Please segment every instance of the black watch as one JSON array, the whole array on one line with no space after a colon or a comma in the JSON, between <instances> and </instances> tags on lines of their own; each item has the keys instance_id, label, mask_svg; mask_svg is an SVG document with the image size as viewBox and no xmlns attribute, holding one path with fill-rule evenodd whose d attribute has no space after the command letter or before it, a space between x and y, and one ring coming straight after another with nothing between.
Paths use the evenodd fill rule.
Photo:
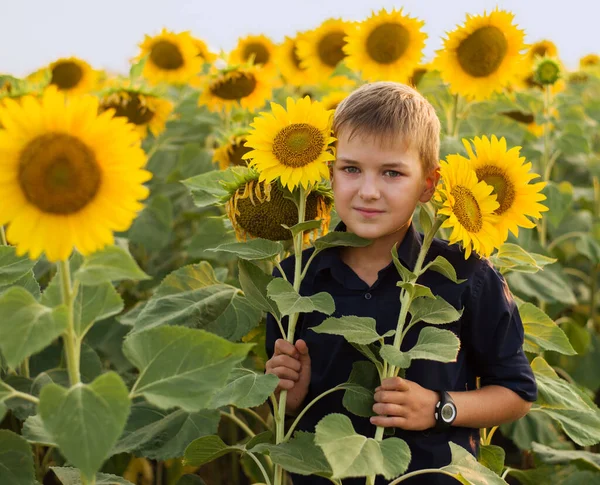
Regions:
<instances>
[{"instance_id":1,"label":"black watch","mask_svg":"<svg viewBox=\"0 0 600 485\"><path fill-rule=\"evenodd\" d=\"M439 394L440 398L435 407L434 414L436 421L435 430L444 430L450 427L456 418L457 414L457 409L455 404L448 392L439 390L435 391Z\"/></svg>"}]
</instances>

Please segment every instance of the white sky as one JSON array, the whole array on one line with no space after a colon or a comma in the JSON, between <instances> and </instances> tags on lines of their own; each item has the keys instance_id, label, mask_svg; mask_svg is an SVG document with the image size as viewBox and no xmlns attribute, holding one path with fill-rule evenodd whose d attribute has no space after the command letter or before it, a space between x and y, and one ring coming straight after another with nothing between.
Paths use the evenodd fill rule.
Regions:
<instances>
[{"instance_id":1,"label":"white sky","mask_svg":"<svg viewBox=\"0 0 600 485\"><path fill-rule=\"evenodd\" d=\"M351 20L361 20L380 8L404 7L405 12L425 20L425 29L429 35L425 54L428 59L441 45L441 36L464 21L466 13L476 14L499 6L515 13L517 22L526 31L528 43L547 37L556 43L561 57L569 67L575 67L580 57L591 52L600 53L600 0L406 0L402 2L367 0L83 0L0 0L0 72L22 76L60 57L74 55L89 61L94 67L127 72L129 59L138 53L137 45L146 33L157 34L163 26L175 31L188 30L205 40L212 48L229 50L234 47L238 37L253 33L265 33L276 41L281 41L285 35L315 27L327 17L341 17Z\"/></svg>"}]
</instances>

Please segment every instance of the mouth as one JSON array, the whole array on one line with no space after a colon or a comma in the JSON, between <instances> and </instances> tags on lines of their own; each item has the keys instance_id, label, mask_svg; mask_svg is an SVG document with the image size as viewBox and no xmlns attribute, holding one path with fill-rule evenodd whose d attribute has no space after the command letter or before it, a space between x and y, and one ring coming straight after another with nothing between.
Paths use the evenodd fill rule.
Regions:
<instances>
[{"instance_id":1,"label":"mouth","mask_svg":"<svg viewBox=\"0 0 600 485\"><path fill-rule=\"evenodd\" d=\"M384 211L369 208L359 207L355 207L354 209L362 215L365 216L375 216L379 214L382 214Z\"/></svg>"}]
</instances>

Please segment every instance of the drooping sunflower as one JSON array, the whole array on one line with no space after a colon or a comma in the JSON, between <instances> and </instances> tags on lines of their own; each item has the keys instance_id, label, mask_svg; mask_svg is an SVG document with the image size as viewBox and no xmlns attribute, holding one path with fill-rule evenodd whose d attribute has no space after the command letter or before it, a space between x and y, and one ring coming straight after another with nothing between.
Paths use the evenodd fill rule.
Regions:
<instances>
[{"instance_id":1,"label":"drooping sunflower","mask_svg":"<svg viewBox=\"0 0 600 485\"><path fill-rule=\"evenodd\" d=\"M211 52L207 44L203 40L193 36L191 36L192 40L197 52L197 56L201 58L204 63L212 63L217 59L217 55L215 53Z\"/></svg>"},{"instance_id":2,"label":"drooping sunflower","mask_svg":"<svg viewBox=\"0 0 600 485\"><path fill-rule=\"evenodd\" d=\"M303 36L300 32L294 39L286 36L283 43L278 46L275 54L277 66L288 84L296 86L303 86L313 84L315 81L314 73L302 66L297 47L298 40Z\"/></svg>"},{"instance_id":3,"label":"drooping sunflower","mask_svg":"<svg viewBox=\"0 0 600 485\"><path fill-rule=\"evenodd\" d=\"M236 106L252 111L262 107L272 94L271 75L258 66L246 65L229 67L221 70L215 69L204 79L198 104L207 106L210 111L216 112L229 111Z\"/></svg>"},{"instance_id":4,"label":"drooping sunflower","mask_svg":"<svg viewBox=\"0 0 600 485\"><path fill-rule=\"evenodd\" d=\"M142 139L146 138L149 130L156 137L162 133L165 129L167 121L173 109L173 104L169 101L161 97L149 90L125 84L118 88L109 88L101 97L99 110L102 112L112 108L115 111L114 116L126 118L128 122L134 125L138 133Z\"/></svg>"},{"instance_id":5,"label":"drooping sunflower","mask_svg":"<svg viewBox=\"0 0 600 485\"><path fill-rule=\"evenodd\" d=\"M166 83L173 84L185 84L200 71L203 63L202 59L198 54L198 50L191 35L187 32L175 33L163 28L160 34L152 37L147 35L139 46L141 50L135 61L139 61L147 55L146 62L143 69L143 76L152 84Z\"/></svg>"},{"instance_id":6,"label":"drooping sunflower","mask_svg":"<svg viewBox=\"0 0 600 485\"><path fill-rule=\"evenodd\" d=\"M71 95L75 95L89 92L96 88L98 79L98 73L86 62L76 57L61 58L49 64L47 68L37 71L28 77L32 82L41 82L46 75L45 69L48 69L50 78L49 83L56 86L60 90Z\"/></svg>"},{"instance_id":7,"label":"drooping sunflower","mask_svg":"<svg viewBox=\"0 0 600 485\"><path fill-rule=\"evenodd\" d=\"M541 40L530 45L528 49L525 57L526 61L533 65L538 57L558 57L558 50L556 45L552 41L548 40Z\"/></svg>"},{"instance_id":8,"label":"drooping sunflower","mask_svg":"<svg viewBox=\"0 0 600 485\"><path fill-rule=\"evenodd\" d=\"M8 99L0 110L0 122L4 128L0 132L0 224L8 224L7 240L16 246L18 255L28 254L34 260L44 251L50 261L66 260L74 247L83 254L89 254L113 242L113 231L126 231L143 205L139 202L148 196L148 189L142 185L153 175L144 169L146 157L140 146L140 140L132 125L123 118L113 118L110 112L98 114L98 99L88 95L67 98L52 85L39 100L32 96L24 96L19 103Z\"/></svg>"},{"instance_id":9,"label":"drooping sunflower","mask_svg":"<svg viewBox=\"0 0 600 485\"><path fill-rule=\"evenodd\" d=\"M468 161L459 155L448 155L445 161L440 161L440 183L434 196L435 200L443 204L438 213L448 217L443 223L441 227L446 228L453 228L448 240L452 244L460 242L465 250L465 260L469 257L473 250L484 257L490 256L494 249L503 243L495 226L498 217L493 214L499 205L493 193L493 187L484 182L478 181L475 173Z\"/></svg>"},{"instance_id":10,"label":"drooping sunflower","mask_svg":"<svg viewBox=\"0 0 600 485\"><path fill-rule=\"evenodd\" d=\"M236 48L230 54L229 62L232 64L242 64L251 63L262 66L265 71L272 73L276 72L275 56L276 46L266 35L250 35L239 39Z\"/></svg>"},{"instance_id":11,"label":"drooping sunflower","mask_svg":"<svg viewBox=\"0 0 600 485\"><path fill-rule=\"evenodd\" d=\"M322 98L321 102L326 110L335 110L341 101L347 97L349 93L345 91L332 91Z\"/></svg>"},{"instance_id":12,"label":"drooping sunflower","mask_svg":"<svg viewBox=\"0 0 600 485\"><path fill-rule=\"evenodd\" d=\"M478 180L484 182L493 187L493 192L497 197L498 207L494 213L498 218L496 226L503 241L507 239L509 230L518 237L518 227L531 228L536 226L528 217L542 218L541 212L548 211L547 207L539 203L547 198L541 191L545 186L546 182L529 183L540 175L530 172L532 164L519 155L521 146L507 149L506 140L492 135L491 140L484 136L480 138L476 136L472 141L474 149L469 141L462 140L469 156L470 165L476 173Z\"/></svg>"},{"instance_id":13,"label":"drooping sunflower","mask_svg":"<svg viewBox=\"0 0 600 485\"><path fill-rule=\"evenodd\" d=\"M251 170L235 182L225 187L229 194L226 204L226 212L235 230L237 239L242 240L249 238L262 238L276 241L292 239L292 233L281 225L285 223L289 228L298 223L298 210L295 204L289 197L289 191L277 181L267 182L258 181L258 174ZM330 214L333 203L333 199L330 189L321 184L314 186L307 197L306 206L305 221L321 220L321 227L304 234L304 243L308 244L311 237L316 238L319 230L323 236L329 231Z\"/></svg>"},{"instance_id":14,"label":"drooping sunflower","mask_svg":"<svg viewBox=\"0 0 600 485\"><path fill-rule=\"evenodd\" d=\"M472 16L468 15L465 24L449 34L442 49L437 51L436 57L433 62L435 68L440 71L442 79L450 85L450 90L455 94L478 100L486 99L494 92L518 80L523 64L523 57L521 52L524 47L524 32L513 24L514 14L496 9L489 14Z\"/></svg>"},{"instance_id":15,"label":"drooping sunflower","mask_svg":"<svg viewBox=\"0 0 600 485\"><path fill-rule=\"evenodd\" d=\"M389 12L382 8L377 14L373 13L371 17L362 22L357 28L350 30L346 44L343 49L347 56L345 61L347 66L354 71L361 71L363 80L372 81L387 80L391 81L406 82L411 73L421 60L427 34L421 31L424 22L403 13L402 9Z\"/></svg>"},{"instance_id":16,"label":"drooping sunflower","mask_svg":"<svg viewBox=\"0 0 600 485\"><path fill-rule=\"evenodd\" d=\"M245 145L247 138L247 134L245 130L242 132L233 133L215 149L213 156L213 161L218 164L220 169L224 170L231 166L247 166L247 162L242 157L253 149Z\"/></svg>"},{"instance_id":17,"label":"drooping sunflower","mask_svg":"<svg viewBox=\"0 0 600 485\"><path fill-rule=\"evenodd\" d=\"M283 186L291 190L300 185L306 189L329 177L327 162L333 160L334 156L327 149L335 139L331 135L332 111L327 111L319 101L312 102L308 96L295 102L291 97L287 97L286 108L276 103L271 103L271 113L262 113L250 124L253 128L245 145L254 149L242 157L251 161L249 165L260 172L260 181L270 182L279 178Z\"/></svg>"},{"instance_id":18,"label":"drooping sunflower","mask_svg":"<svg viewBox=\"0 0 600 485\"><path fill-rule=\"evenodd\" d=\"M355 27L353 23L343 21L340 19L329 19L324 22L317 28L304 34L298 41L297 46L297 51L301 61L301 65L315 75L318 80L324 81L332 74L338 63L344 59L346 55L343 49L346 43L346 38L350 30Z\"/></svg>"},{"instance_id":19,"label":"drooping sunflower","mask_svg":"<svg viewBox=\"0 0 600 485\"><path fill-rule=\"evenodd\" d=\"M595 68L599 68L600 66L600 56L596 54L588 54L580 59L579 64L581 69Z\"/></svg>"}]
</instances>

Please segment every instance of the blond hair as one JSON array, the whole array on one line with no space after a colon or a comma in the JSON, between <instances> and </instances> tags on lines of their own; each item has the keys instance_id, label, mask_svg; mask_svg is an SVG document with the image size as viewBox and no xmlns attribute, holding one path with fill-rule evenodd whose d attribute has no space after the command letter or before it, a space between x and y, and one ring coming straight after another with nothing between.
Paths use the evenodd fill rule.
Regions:
<instances>
[{"instance_id":1,"label":"blond hair","mask_svg":"<svg viewBox=\"0 0 600 485\"><path fill-rule=\"evenodd\" d=\"M417 150L425 173L439 167L440 122L432 105L416 90L406 85L395 82L375 82L361 86L340 102L334 114L333 129L336 136L343 130L349 129L348 140L357 134L376 137L383 143L393 141L400 138Z\"/></svg>"}]
</instances>

